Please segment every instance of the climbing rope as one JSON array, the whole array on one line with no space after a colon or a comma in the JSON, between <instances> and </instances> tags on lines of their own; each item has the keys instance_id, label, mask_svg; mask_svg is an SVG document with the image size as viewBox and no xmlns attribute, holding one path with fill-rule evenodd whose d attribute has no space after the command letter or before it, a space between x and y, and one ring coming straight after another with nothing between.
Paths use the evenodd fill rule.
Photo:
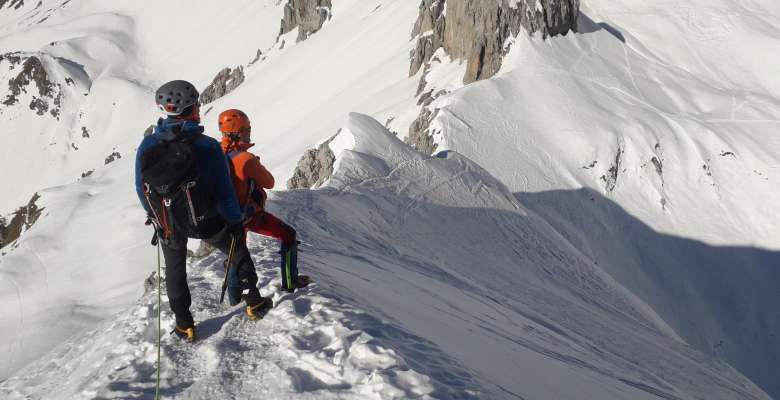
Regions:
<instances>
[{"instance_id":1,"label":"climbing rope","mask_svg":"<svg viewBox=\"0 0 780 400\"><path fill-rule=\"evenodd\" d=\"M161 340L162 336L161 325L161 260L159 239L158 237L157 250L157 327L158 331L157 346L157 365L156 388L155 400L160 400L160 385L161 355Z\"/></svg>"}]
</instances>

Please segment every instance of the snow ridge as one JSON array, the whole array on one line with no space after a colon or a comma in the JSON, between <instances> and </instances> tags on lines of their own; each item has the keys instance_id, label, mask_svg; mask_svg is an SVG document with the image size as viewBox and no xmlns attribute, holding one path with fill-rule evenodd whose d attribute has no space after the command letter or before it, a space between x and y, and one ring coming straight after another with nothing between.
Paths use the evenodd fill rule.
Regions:
<instances>
[{"instance_id":1,"label":"snow ridge","mask_svg":"<svg viewBox=\"0 0 780 400\"><path fill-rule=\"evenodd\" d=\"M242 308L220 306L218 296L222 273L222 255L213 255L189 263L193 308L199 339L195 344L186 344L164 333L162 355L162 395L167 398L210 399L218 398L317 399L385 399L428 398L433 389L429 378L410 369L402 358L392 350L383 346L371 335L354 327L354 319L370 320L365 313L330 298L316 284L293 294L275 292L279 283L275 243L267 240L252 240L251 251L259 271L262 295L272 295L275 306L261 321L245 320ZM133 398L153 395L155 391L156 333L156 294L152 289L134 306L85 335L74 338L0 384L0 394L7 399L41 398L54 399ZM167 308L167 299L163 297L163 331L171 331L173 316Z\"/></svg>"}]
</instances>

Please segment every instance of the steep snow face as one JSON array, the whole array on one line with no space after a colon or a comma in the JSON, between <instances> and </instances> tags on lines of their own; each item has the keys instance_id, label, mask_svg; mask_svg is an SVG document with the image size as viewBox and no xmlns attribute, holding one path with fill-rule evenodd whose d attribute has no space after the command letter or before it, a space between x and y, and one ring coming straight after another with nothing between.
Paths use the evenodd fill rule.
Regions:
<instances>
[{"instance_id":1,"label":"steep snow face","mask_svg":"<svg viewBox=\"0 0 780 400\"><path fill-rule=\"evenodd\" d=\"M5 255L0 258L0 323L4 328L0 334L0 348L4 349L0 369L0 377L5 378L22 366L46 353L73 334L95 326L97 322L127 307L129 299L138 298L143 292L143 282L155 265L153 250L148 244L152 233L141 228L144 213L138 206L132 186L132 159L123 158L78 183L42 190L37 204L44 209L37 223L11 248L4 248Z\"/></svg>"},{"instance_id":2,"label":"steep snow face","mask_svg":"<svg viewBox=\"0 0 780 400\"><path fill-rule=\"evenodd\" d=\"M5 211L24 202L38 189L62 182L60 176L72 173L71 181L78 177L76 171L61 171L63 163L78 150L83 140L89 137L89 130L78 122L84 117L76 112L77 108L65 105L83 103L83 93L89 89L90 82L83 70L74 63L42 53L17 53L0 54L0 119L3 125L1 136L3 145L0 151L0 169L4 175L0 188L4 195L0 203L0 209ZM27 171L37 179L27 179Z\"/></svg>"},{"instance_id":3,"label":"steep snow face","mask_svg":"<svg viewBox=\"0 0 780 400\"><path fill-rule=\"evenodd\" d=\"M690 345L730 362L774 394L780 391L776 374L780 345L774 307L780 300L777 289L779 253L780 219L772 207L780 202L777 186L780 160L780 80L773 68L780 53L780 6L775 2L688 1L674 3L612 2L590 1L583 5L578 34L546 41L517 36L498 77L453 91L451 76L434 72L449 69L445 59L433 63L425 91L436 93L447 86L449 92L426 106L432 111L428 127L439 150L456 150L476 161L518 194L519 200L545 217L577 247L656 310Z\"/></svg>"},{"instance_id":4,"label":"steep snow face","mask_svg":"<svg viewBox=\"0 0 780 400\"><path fill-rule=\"evenodd\" d=\"M324 188L314 191L300 190L276 193L270 206L299 228L305 243L300 257L319 281L330 287L349 303L360 304L404 331L436 344L425 357L408 357L411 366L445 385L478 386L481 398L572 398L767 398L756 387L741 388L747 381L738 377L731 368L682 344L677 336L646 306L560 236L547 223L523 207L503 184L465 157L452 152L432 158L421 157L368 116L352 115L341 133L330 144L338 158L334 173ZM396 340L394 349L404 356L419 354L415 344ZM465 378L444 365L461 366L470 378Z\"/></svg>"}]
</instances>

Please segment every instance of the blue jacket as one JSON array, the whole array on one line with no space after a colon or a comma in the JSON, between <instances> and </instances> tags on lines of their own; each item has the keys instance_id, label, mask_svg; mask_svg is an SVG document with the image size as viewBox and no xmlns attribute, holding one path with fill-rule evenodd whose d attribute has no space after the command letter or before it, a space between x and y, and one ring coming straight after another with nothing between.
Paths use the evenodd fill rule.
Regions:
<instances>
[{"instance_id":1,"label":"blue jacket","mask_svg":"<svg viewBox=\"0 0 780 400\"><path fill-rule=\"evenodd\" d=\"M242 214L233 186L226 157L217 141L204 135L200 135L193 144L193 150L198 163L199 181L203 186L212 189L217 211L225 221L229 225L241 222ZM205 129L194 121L182 121L169 118L165 119L161 118L152 134L145 137L137 150L135 168L135 179L136 191L143 207L149 213L149 208L145 198L141 175L141 158L145 151L157 144L167 135L174 135L170 128L176 125L182 125L179 135L190 136L202 134Z\"/></svg>"}]
</instances>

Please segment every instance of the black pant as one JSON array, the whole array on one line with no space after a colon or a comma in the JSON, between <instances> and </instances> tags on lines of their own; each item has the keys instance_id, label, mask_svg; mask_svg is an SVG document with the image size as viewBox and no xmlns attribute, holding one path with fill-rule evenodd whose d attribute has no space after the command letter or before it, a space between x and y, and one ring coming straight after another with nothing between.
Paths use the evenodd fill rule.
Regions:
<instances>
[{"instance_id":1,"label":"black pant","mask_svg":"<svg viewBox=\"0 0 780 400\"><path fill-rule=\"evenodd\" d=\"M194 326L194 321L190 310L191 302L191 296L187 281L186 265L187 249L187 238L173 242L161 243L166 266L166 288L171 308L175 315L177 326L184 328ZM244 240L238 240L235 244L233 259L230 268L233 279L229 279L228 295L231 305L239 304L241 297L241 292L245 289L250 289L250 293L258 295L256 286L258 280L254 265ZM228 255L231 239L224 229L215 235L203 240Z\"/></svg>"}]
</instances>

